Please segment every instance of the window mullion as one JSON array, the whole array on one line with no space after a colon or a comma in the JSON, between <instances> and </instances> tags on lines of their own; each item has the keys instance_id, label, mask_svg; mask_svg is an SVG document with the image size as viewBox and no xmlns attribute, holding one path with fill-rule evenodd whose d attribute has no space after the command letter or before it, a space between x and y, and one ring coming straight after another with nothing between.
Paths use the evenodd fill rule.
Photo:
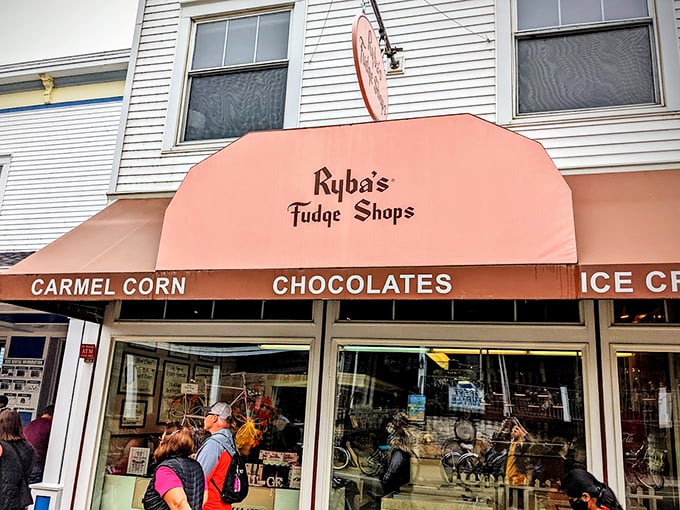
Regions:
<instances>
[{"instance_id":1,"label":"window mullion","mask_svg":"<svg viewBox=\"0 0 680 510\"><path fill-rule=\"evenodd\" d=\"M257 51L259 40L259 32L261 20L261 16L258 16L257 19L256 27L255 42L253 50L253 62L257 62Z\"/></svg>"},{"instance_id":2,"label":"window mullion","mask_svg":"<svg viewBox=\"0 0 680 510\"><path fill-rule=\"evenodd\" d=\"M224 41L223 50L222 62L222 66L226 66L227 45L228 43L228 36L230 20L226 20L225 27Z\"/></svg>"},{"instance_id":3,"label":"window mullion","mask_svg":"<svg viewBox=\"0 0 680 510\"><path fill-rule=\"evenodd\" d=\"M557 0L558 12L557 11L558 17L558 26L562 26L562 23L561 0Z\"/></svg>"}]
</instances>

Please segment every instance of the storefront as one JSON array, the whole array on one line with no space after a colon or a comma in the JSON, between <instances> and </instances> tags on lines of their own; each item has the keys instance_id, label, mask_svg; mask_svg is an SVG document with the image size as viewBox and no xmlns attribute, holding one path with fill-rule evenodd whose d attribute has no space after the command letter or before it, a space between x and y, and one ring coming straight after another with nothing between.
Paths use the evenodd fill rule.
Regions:
<instances>
[{"instance_id":1,"label":"storefront","mask_svg":"<svg viewBox=\"0 0 680 510\"><path fill-rule=\"evenodd\" d=\"M167 420L201 424L204 407L218 400L233 402L237 427L252 418L261 432L247 452L253 489L242 509L557 508L568 505L555 489L555 482L570 466L586 466L628 497L628 508L677 508L677 417L680 410L677 377L680 269L677 228L679 204L670 190L680 189L678 172L561 177L540 144L472 116L462 115L249 134L193 168L173 198L122 199L0 277L0 299L52 309L100 323L86 425L78 460L82 467L75 486L75 507L99 509L139 508L159 431ZM396 418L408 439L408 480L393 494L380 483L390 423Z\"/></svg>"}]
</instances>

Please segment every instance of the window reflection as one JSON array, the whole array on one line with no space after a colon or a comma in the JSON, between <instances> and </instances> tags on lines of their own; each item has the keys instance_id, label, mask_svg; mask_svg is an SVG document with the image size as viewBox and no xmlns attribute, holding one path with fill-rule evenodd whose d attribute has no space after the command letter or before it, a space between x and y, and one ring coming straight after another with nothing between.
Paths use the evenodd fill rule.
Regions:
<instances>
[{"instance_id":1,"label":"window reflection","mask_svg":"<svg viewBox=\"0 0 680 510\"><path fill-rule=\"evenodd\" d=\"M680 357L673 353L650 353L618 352L617 357L622 430L621 447L623 456L627 499L630 507L650 509L678 508L680 504L677 487L678 471L677 439L678 429L678 386Z\"/></svg>"},{"instance_id":2,"label":"window reflection","mask_svg":"<svg viewBox=\"0 0 680 510\"><path fill-rule=\"evenodd\" d=\"M307 396L308 347L267 343L235 344L188 344L153 342L117 342L114 353L98 466L93 508L113 509L129 503L131 508L141 508L141 499L154 469L152 454L157 446L165 424L171 421L192 427L197 449L206 437L202 422L209 407L217 401L231 403L233 415L232 431L241 454L246 459L251 489L244 504L272 506L277 499L287 508L297 508L301 478L302 444ZM239 434L240 429L253 426L256 434Z\"/></svg>"},{"instance_id":3,"label":"window reflection","mask_svg":"<svg viewBox=\"0 0 680 510\"><path fill-rule=\"evenodd\" d=\"M486 508L508 508L530 500L536 505L563 498L555 489L555 482L571 467L586 467L584 411L580 353L571 351L536 351L505 349L455 349L346 346L338 352L338 361L331 508L353 508L360 500L372 508L402 508L405 503L448 501L468 502L471 494ZM389 476L405 470L405 462L409 467L397 486Z\"/></svg>"}]
</instances>

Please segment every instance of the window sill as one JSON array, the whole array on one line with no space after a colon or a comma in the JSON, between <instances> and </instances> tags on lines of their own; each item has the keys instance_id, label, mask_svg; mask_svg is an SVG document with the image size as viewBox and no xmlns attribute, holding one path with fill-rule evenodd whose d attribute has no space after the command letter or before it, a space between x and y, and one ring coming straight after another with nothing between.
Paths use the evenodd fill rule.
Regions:
<instances>
[{"instance_id":1,"label":"window sill","mask_svg":"<svg viewBox=\"0 0 680 510\"><path fill-rule=\"evenodd\" d=\"M500 124L506 126L520 126L524 127L553 125L558 124L600 121L648 117L653 116L667 116L676 117L680 112L671 110L666 105L643 105L645 106L617 107L576 111L571 111L559 113L554 112L546 113L527 114L513 117L510 121Z\"/></svg>"},{"instance_id":2,"label":"window sill","mask_svg":"<svg viewBox=\"0 0 680 510\"><path fill-rule=\"evenodd\" d=\"M174 145L168 148L164 148L161 152L161 154L170 154L174 155L188 153L198 153L215 152L229 145L240 138L229 138L227 139L213 140L206 142L182 142L184 143Z\"/></svg>"}]
</instances>

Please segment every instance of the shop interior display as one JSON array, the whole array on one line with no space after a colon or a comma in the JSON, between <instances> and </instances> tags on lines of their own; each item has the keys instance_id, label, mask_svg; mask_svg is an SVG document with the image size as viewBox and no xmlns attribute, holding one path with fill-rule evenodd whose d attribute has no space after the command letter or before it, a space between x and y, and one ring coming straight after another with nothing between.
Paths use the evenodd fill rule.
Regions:
<instances>
[{"instance_id":1,"label":"shop interior display","mask_svg":"<svg viewBox=\"0 0 680 510\"><path fill-rule=\"evenodd\" d=\"M570 467L586 467L584 409L581 379L580 355L576 352L532 353L525 351L490 351L414 349L353 349L349 347L339 352L333 464L333 490L344 496L331 495L333 508L371 509L398 508L395 501L430 499L436 496L470 502L472 497L483 508L506 508L509 497L519 497L517 491L533 490L531 498L561 498L555 487L557 481ZM381 489L381 480L390 458L390 420L399 413L406 413L414 454L411 458L410 481L396 493L386 494ZM518 487L509 493L503 489L514 487L506 471L511 464L523 474ZM493 489L481 491L481 486Z\"/></svg>"},{"instance_id":2,"label":"shop interior display","mask_svg":"<svg viewBox=\"0 0 680 510\"><path fill-rule=\"evenodd\" d=\"M212 404L219 401L232 405L231 430L240 453L244 457L252 491L248 498L272 509L276 497L288 502L293 495L281 491L299 491L301 479L302 445L305 417L308 359L307 351L278 349L254 345L236 345L206 349L196 345L133 342L116 344L102 446L101 469L98 473L100 509L112 508L106 497L115 490L119 495L127 477L147 482L154 470L153 455L165 423L174 422L190 426L194 432L197 449L206 437L202 420ZM130 487L128 497L133 508L140 489L138 483ZM258 488L275 491L264 498L271 501L262 503Z\"/></svg>"}]
</instances>

